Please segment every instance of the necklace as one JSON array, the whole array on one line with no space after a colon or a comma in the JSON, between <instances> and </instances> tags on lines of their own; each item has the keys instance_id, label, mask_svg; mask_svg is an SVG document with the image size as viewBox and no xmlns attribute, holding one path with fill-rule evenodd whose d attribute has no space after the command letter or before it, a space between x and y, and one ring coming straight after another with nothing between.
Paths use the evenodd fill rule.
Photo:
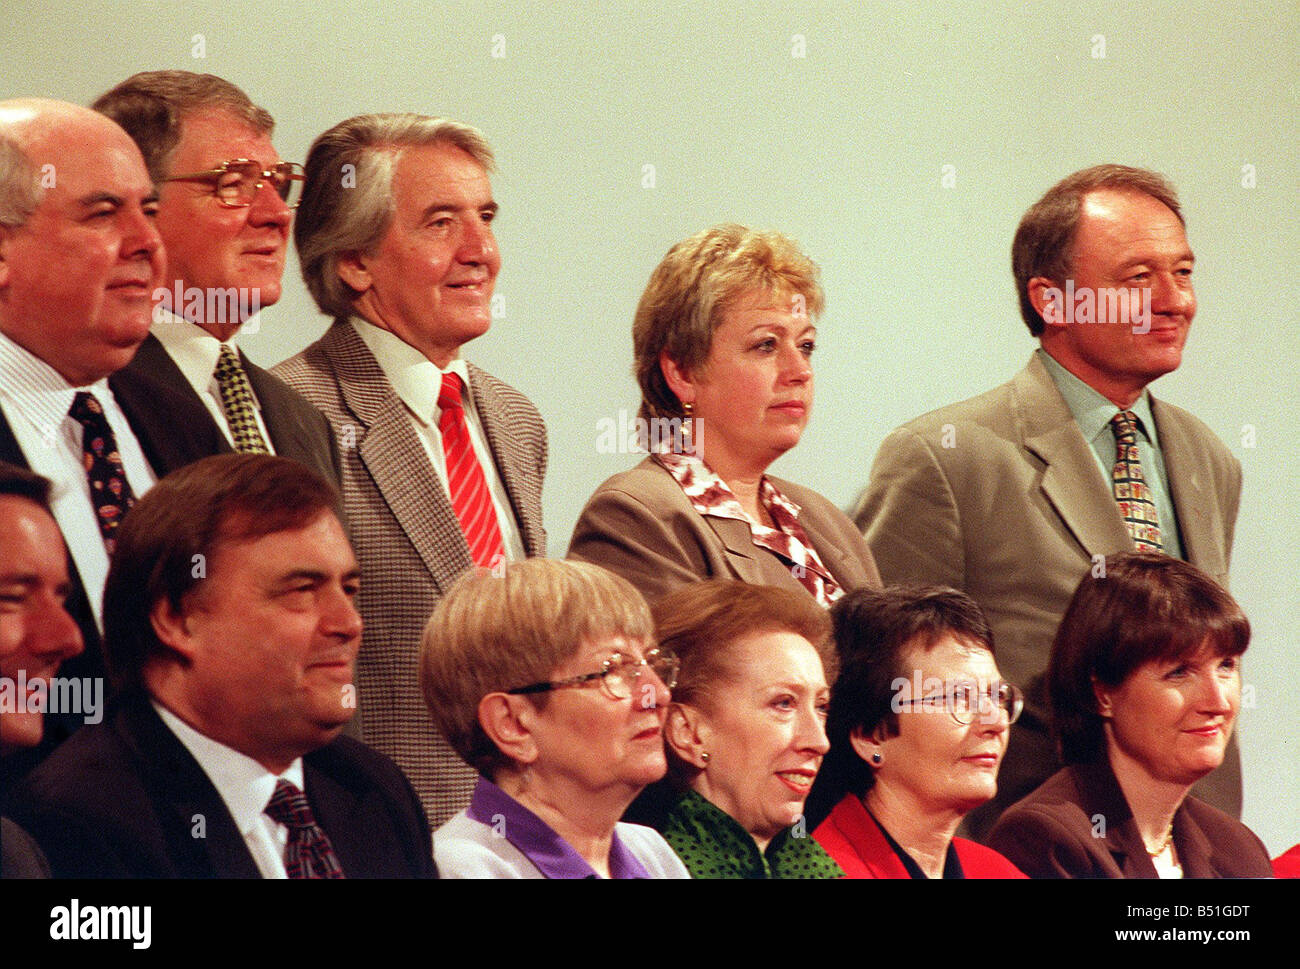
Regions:
<instances>
[{"instance_id":1,"label":"necklace","mask_svg":"<svg viewBox=\"0 0 1300 969\"><path fill-rule=\"evenodd\" d=\"M1160 856L1170 849L1172 844L1173 832L1172 822L1171 822L1163 839L1158 849L1153 851L1146 847L1148 855L1153 858Z\"/></svg>"}]
</instances>

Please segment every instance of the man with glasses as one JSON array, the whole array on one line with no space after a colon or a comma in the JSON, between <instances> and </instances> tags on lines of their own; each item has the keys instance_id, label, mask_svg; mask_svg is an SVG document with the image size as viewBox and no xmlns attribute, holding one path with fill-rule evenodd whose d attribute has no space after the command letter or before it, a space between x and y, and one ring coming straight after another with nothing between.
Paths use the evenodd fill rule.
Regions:
<instances>
[{"instance_id":1,"label":"man with glasses","mask_svg":"<svg viewBox=\"0 0 1300 969\"><path fill-rule=\"evenodd\" d=\"M155 293L154 326L122 379L150 378L200 401L225 442L220 450L277 454L299 460L336 484L340 481L333 436L326 419L280 380L250 362L233 342L242 328L247 335L257 331L256 313L279 300L292 211L301 192L302 173L299 165L282 161L270 141L275 121L240 89L217 76L179 71L155 71L136 74L97 99L93 107L119 123L136 140L158 190L157 227L167 250L167 275Z\"/></svg>"}]
</instances>

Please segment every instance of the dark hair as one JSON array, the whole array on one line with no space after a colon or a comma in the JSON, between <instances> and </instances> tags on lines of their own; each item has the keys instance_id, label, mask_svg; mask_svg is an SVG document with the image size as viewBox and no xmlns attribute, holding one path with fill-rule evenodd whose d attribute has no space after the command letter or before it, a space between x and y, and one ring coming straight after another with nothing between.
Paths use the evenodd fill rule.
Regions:
<instances>
[{"instance_id":1,"label":"dark hair","mask_svg":"<svg viewBox=\"0 0 1300 969\"><path fill-rule=\"evenodd\" d=\"M338 496L334 488L305 466L293 460L261 454L225 454L202 459L163 478L134 505L121 524L104 591L104 651L109 672L118 690L143 689L143 669L150 658L166 649L153 631L151 614L155 605L165 599L178 611L211 566L216 552L224 543L254 540L274 533L304 528L326 512L337 513Z\"/></svg>"},{"instance_id":2,"label":"dark hair","mask_svg":"<svg viewBox=\"0 0 1300 969\"><path fill-rule=\"evenodd\" d=\"M48 479L29 470L7 462L0 461L0 496L13 496L30 500L49 512L49 495L51 483Z\"/></svg>"},{"instance_id":3,"label":"dark hair","mask_svg":"<svg viewBox=\"0 0 1300 969\"><path fill-rule=\"evenodd\" d=\"M215 75L176 70L162 70L137 73L100 96L91 106L120 125L136 143L143 156L151 178L155 183L168 175L167 160L180 141L184 121L192 112L208 109L219 109L230 113L258 132L271 135L275 123L269 112L258 106L237 86Z\"/></svg>"},{"instance_id":4,"label":"dark hair","mask_svg":"<svg viewBox=\"0 0 1300 969\"><path fill-rule=\"evenodd\" d=\"M672 692L673 701L707 707L712 686L739 673L733 646L743 638L756 633L787 631L808 639L820 656L828 683L834 679L838 661L831 641L831 623L826 611L809 594L801 590L750 584L735 580L714 579L682 586L661 597L652 608L659 645L674 651L681 660L678 681ZM670 746L666 745L671 778L680 785L697 771L680 760Z\"/></svg>"},{"instance_id":5,"label":"dark hair","mask_svg":"<svg viewBox=\"0 0 1300 969\"><path fill-rule=\"evenodd\" d=\"M1016 283L1022 316L1032 335L1040 336L1046 324L1028 297L1028 282L1035 277L1043 277L1063 285L1072 268L1073 250L1084 199L1091 192L1104 189L1133 192L1150 196L1165 205L1183 222L1176 190L1165 177L1153 171L1114 164L1104 164L1075 172L1055 185L1025 213L1020 222L1012 244L1013 275Z\"/></svg>"},{"instance_id":6,"label":"dark hair","mask_svg":"<svg viewBox=\"0 0 1300 969\"><path fill-rule=\"evenodd\" d=\"M1173 661L1193 657L1206 646L1219 657L1239 656L1247 649L1251 635L1249 622L1235 600L1206 574L1189 563L1159 553L1135 552L1106 557L1103 569L1093 568L1080 582L1063 617L1052 646L1047 676L1052 723L1062 759L1068 764L1100 762L1107 756L1103 720L1097 711L1094 683L1116 688L1139 667L1153 661Z\"/></svg>"},{"instance_id":7,"label":"dark hair","mask_svg":"<svg viewBox=\"0 0 1300 969\"><path fill-rule=\"evenodd\" d=\"M862 797L875 781L873 770L860 758L849 739L856 729L868 734L883 726L889 736L898 733L898 714L891 709L898 678L909 675L905 667L913 650L929 651L947 634L967 644L993 652L993 632L976 602L964 593L948 587L892 587L882 590L856 590L838 601L830 611L841 669L832 689L827 725L830 748L804 810L810 827L821 821L848 792Z\"/></svg>"}]
</instances>

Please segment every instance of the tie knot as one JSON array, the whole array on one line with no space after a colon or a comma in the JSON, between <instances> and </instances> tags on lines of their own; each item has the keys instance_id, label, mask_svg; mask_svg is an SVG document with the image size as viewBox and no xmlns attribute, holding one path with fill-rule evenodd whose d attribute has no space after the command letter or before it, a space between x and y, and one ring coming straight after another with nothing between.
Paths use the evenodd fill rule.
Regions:
<instances>
[{"instance_id":1,"label":"tie knot","mask_svg":"<svg viewBox=\"0 0 1300 969\"><path fill-rule=\"evenodd\" d=\"M278 779L274 793L264 812L273 819L291 829L303 829L315 826L316 821L309 803L301 790L286 780Z\"/></svg>"},{"instance_id":2,"label":"tie knot","mask_svg":"<svg viewBox=\"0 0 1300 969\"><path fill-rule=\"evenodd\" d=\"M229 344L221 343L215 372L219 379L225 375L233 375L242 373L243 369L236 352Z\"/></svg>"},{"instance_id":3,"label":"tie knot","mask_svg":"<svg viewBox=\"0 0 1300 969\"><path fill-rule=\"evenodd\" d=\"M1136 441L1137 416L1131 411L1120 411L1111 419L1110 423L1117 440L1121 443L1132 443Z\"/></svg>"},{"instance_id":4,"label":"tie knot","mask_svg":"<svg viewBox=\"0 0 1300 969\"><path fill-rule=\"evenodd\" d=\"M85 391L78 391L74 397L69 413L74 419L83 424L90 422L98 422L104 420L104 412L100 403L92 393Z\"/></svg>"},{"instance_id":5,"label":"tie knot","mask_svg":"<svg viewBox=\"0 0 1300 969\"><path fill-rule=\"evenodd\" d=\"M449 372L444 375L438 399L438 407L444 411L451 409L463 409L462 394L462 380L455 372Z\"/></svg>"}]
</instances>

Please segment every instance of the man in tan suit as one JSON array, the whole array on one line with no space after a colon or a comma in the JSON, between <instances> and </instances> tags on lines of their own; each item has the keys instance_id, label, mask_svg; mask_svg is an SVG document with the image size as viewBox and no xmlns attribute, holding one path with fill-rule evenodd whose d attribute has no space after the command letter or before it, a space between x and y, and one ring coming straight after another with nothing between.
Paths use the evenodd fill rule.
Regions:
<instances>
[{"instance_id":1,"label":"man in tan suit","mask_svg":"<svg viewBox=\"0 0 1300 969\"><path fill-rule=\"evenodd\" d=\"M1185 558L1225 585L1241 486L1241 465L1208 427L1188 413L1149 396L1147 384L1178 367L1196 305L1191 278L1193 260L1175 190L1156 173L1110 164L1079 171L1057 184L1024 215L1013 244L1013 265L1024 320L1041 345L1023 370L1002 387L918 418L893 432L883 443L855 514L887 583L942 583L964 590L979 602L993 627L1001 672L1027 692L1026 710L1012 732L995 802L968 817L969 833L981 838L1006 806L1028 793L1057 769L1042 681L1057 624L1082 576L1105 567L1105 556L1143 546ZM1234 745L1220 768L1198 785L1197 795L1231 813L1241 813L1240 761ZM1118 465L1123 413L1136 433L1122 445L1139 470L1125 476Z\"/></svg>"},{"instance_id":2,"label":"man in tan suit","mask_svg":"<svg viewBox=\"0 0 1300 969\"><path fill-rule=\"evenodd\" d=\"M436 732L417 685L417 661L421 632L438 598L468 569L546 553L540 497L547 456L545 428L538 411L525 396L459 357L460 347L489 329L492 289L501 262L490 224L496 210L488 174L494 165L490 149L479 131L453 121L410 114L364 115L340 123L316 139L307 159L305 191L293 232L306 282L321 309L335 320L323 338L273 370L329 417L342 453L344 505L364 575L359 601L366 628L358 665L360 736L396 760L411 779L435 828L467 805L476 775Z\"/></svg>"}]
</instances>

